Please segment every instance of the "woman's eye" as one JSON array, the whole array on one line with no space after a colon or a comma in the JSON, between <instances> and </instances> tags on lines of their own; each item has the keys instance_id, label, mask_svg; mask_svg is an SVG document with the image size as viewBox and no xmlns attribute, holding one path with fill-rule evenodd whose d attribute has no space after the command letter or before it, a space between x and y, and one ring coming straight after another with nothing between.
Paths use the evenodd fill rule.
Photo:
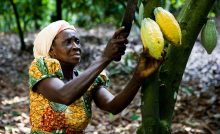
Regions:
<instances>
[{"instance_id":1,"label":"woman's eye","mask_svg":"<svg viewBox=\"0 0 220 134\"><path fill-rule=\"evenodd\" d=\"M78 44L80 43L80 40L79 39L75 39L75 43Z\"/></svg>"},{"instance_id":2,"label":"woman's eye","mask_svg":"<svg viewBox=\"0 0 220 134\"><path fill-rule=\"evenodd\" d=\"M67 42L67 44L71 44L71 39L68 39Z\"/></svg>"}]
</instances>

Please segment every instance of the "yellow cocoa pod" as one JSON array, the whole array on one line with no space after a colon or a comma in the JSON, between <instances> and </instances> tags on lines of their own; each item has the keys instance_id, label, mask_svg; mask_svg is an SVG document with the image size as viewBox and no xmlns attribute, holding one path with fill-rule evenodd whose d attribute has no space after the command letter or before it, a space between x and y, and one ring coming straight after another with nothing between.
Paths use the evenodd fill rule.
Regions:
<instances>
[{"instance_id":1,"label":"yellow cocoa pod","mask_svg":"<svg viewBox=\"0 0 220 134\"><path fill-rule=\"evenodd\" d=\"M164 40L163 35L157 23L153 20L149 18L146 18L142 20L141 25L141 34L140 32L142 42L144 46L144 51L146 51L147 50L150 55L151 56L155 58L155 59L159 59L164 48Z\"/></svg>"},{"instance_id":2,"label":"yellow cocoa pod","mask_svg":"<svg viewBox=\"0 0 220 134\"><path fill-rule=\"evenodd\" d=\"M181 41L182 37L181 30L179 25L175 18L169 11L165 10L161 7L158 7L154 9L154 13L156 22L157 22L160 27L161 31L162 31L164 36L165 36L165 40L166 39L171 43L176 46L180 46L181 45Z\"/></svg>"}]
</instances>

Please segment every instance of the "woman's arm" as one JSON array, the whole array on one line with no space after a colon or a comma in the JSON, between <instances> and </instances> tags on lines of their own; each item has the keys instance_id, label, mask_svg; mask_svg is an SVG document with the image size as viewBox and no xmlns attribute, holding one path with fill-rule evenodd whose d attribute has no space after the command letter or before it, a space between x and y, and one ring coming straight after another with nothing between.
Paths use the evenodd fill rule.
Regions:
<instances>
[{"instance_id":1,"label":"woman's arm","mask_svg":"<svg viewBox=\"0 0 220 134\"><path fill-rule=\"evenodd\" d=\"M85 93L89 87L93 82L96 78L109 63L110 61L109 59L105 58L102 57L94 62L90 67L83 72L77 77L76 77L65 84L63 81L58 78L54 77L52 77L44 79L38 83L35 87L36 91L37 92L41 94L49 100L55 102L64 104L69 105Z\"/></svg>"},{"instance_id":2,"label":"woman's arm","mask_svg":"<svg viewBox=\"0 0 220 134\"><path fill-rule=\"evenodd\" d=\"M117 114L119 113L127 107L133 99L138 91L138 90L142 84L142 80L139 80L133 77L124 89L119 93L115 96L112 95L108 90L103 87L100 87L96 92L94 95L94 101L97 106L101 109L105 111L107 111L113 114Z\"/></svg>"},{"instance_id":3,"label":"woman's arm","mask_svg":"<svg viewBox=\"0 0 220 134\"><path fill-rule=\"evenodd\" d=\"M143 85L144 79L148 77L157 70L162 62L162 60L156 60L152 58L148 57L146 58L142 55L139 62L138 66L137 66L132 78L131 79L125 88L119 93L115 96L114 96L107 90L103 87L101 87L95 92L94 96L94 100L97 106L103 110L110 112L113 114L117 114L127 107L133 99L141 86Z\"/></svg>"},{"instance_id":4,"label":"woman's arm","mask_svg":"<svg viewBox=\"0 0 220 134\"><path fill-rule=\"evenodd\" d=\"M112 38L107 45L104 51L102 56L97 60L87 69L83 72L77 77L65 84L64 83L64 82L57 78L47 78L41 81L36 85L35 86L36 92L40 93L41 94L51 101L68 105L75 101L77 99L84 94L97 77L106 67L109 63L117 57L123 55L126 47L124 43L128 43L126 38L118 39L117 38L123 30L125 28L120 28L120 29L116 31Z\"/></svg>"}]
</instances>

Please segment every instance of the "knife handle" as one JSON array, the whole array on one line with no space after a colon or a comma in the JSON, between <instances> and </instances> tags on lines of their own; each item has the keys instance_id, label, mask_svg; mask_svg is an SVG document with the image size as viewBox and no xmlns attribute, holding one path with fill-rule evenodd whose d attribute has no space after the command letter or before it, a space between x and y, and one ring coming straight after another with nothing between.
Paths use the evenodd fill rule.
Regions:
<instances>
[{"instance_id":1,"label":"knife handle","mask_svg":"<svg viewBox=\"0 0 220 134\"><path fill-rule=\"evenodd\" d=\"M117 37L118 39L123 38L127 38L129 34L129 33L124 32L122 33ZM116 62L121 60L122 55L118 56L114 59L115 62L116 60Z\"/></svg>"}]
</instances>

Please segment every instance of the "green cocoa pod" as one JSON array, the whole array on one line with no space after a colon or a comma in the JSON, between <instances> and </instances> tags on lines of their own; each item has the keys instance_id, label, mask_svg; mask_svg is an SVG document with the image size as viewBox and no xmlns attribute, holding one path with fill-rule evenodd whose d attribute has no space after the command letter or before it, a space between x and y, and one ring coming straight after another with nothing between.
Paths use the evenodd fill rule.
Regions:
<instances>
[{"instance_id":1,"label":"green cocoa pod","mask_svg":"<svg viewBox=\"0 0 220 134\"><path fill-rule=\"evenodd\" d=\"M216 47L217 43L218 33L216 27L216 25L214 19L210 19L212 18L208 19L205 25L203 26L201 35L201 39L203 47L204 47L208 54L211 54L215 47Z\"/></svg>"}]
</instances>

